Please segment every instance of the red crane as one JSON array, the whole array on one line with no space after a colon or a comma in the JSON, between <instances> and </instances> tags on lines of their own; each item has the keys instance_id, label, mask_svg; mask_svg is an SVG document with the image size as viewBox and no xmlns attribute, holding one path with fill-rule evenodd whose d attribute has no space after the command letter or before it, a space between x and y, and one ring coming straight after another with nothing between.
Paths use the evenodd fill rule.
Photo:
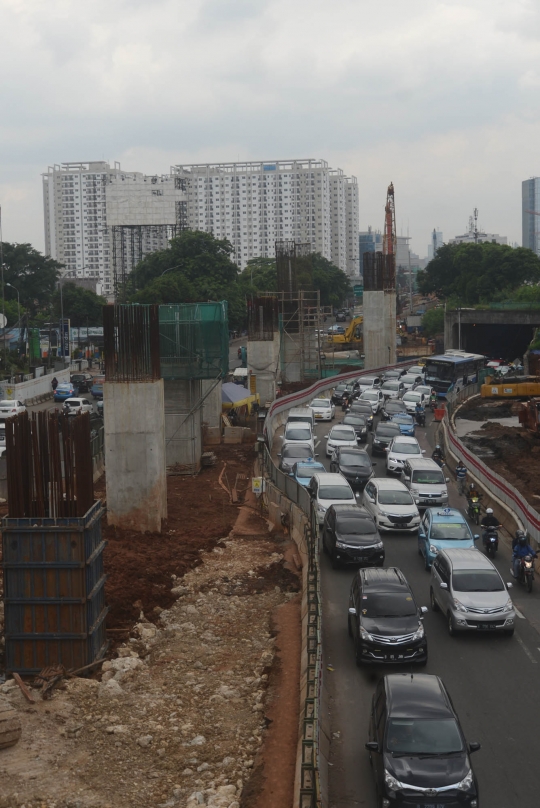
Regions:
<instances>
[{"instance_id":1,"label":"red crane","mask_svg":"<svg viewBox=\"0 0 540 808\"><path fill-rule=\"evenodd\" d=\"M391 255L395 255L397 247L396 227L395 218L394 189L393 182L388 186L387 195L387 199L385 209L385 221L383 241L383 254Z\"/></svg>"}]
</instances>

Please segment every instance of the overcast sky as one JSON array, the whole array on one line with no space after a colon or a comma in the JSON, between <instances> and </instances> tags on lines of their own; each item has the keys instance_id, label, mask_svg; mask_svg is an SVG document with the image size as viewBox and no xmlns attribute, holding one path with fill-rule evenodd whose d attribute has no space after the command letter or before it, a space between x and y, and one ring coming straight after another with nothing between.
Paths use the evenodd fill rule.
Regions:
<instances>
[{"instance_id":1,"label":"overcast sky","mask_svg":"<svg viewBox=\"0 0 540 808\"><path fill-rule=\"evenodd\" d=\"M385 0L90 0L0 0L0 197L4 241L30 242L40 250L44 249L41 173L54 163L103 159L120 161L125 170L165 174L174 163L319 157L359 178L360 228L382 227L386 188L391 180L395 185L398 234L410 232L413 249L424 257L432 228L442 229L445 240L465 231L473 207L478 207L481 227L521 243L521 181L540 172L540 3L529 0Z\"/></svg>"}]
</instances>

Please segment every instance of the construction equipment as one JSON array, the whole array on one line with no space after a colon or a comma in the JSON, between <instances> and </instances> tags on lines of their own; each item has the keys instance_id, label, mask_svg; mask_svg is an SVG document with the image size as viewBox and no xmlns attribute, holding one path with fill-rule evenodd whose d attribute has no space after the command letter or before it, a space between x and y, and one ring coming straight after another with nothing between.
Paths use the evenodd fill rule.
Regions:
<instances>
[{"instance_id":1,"label":"construction equipment","mask_svg":"<svg viewBox=\"0 0 540 808\"><path fill-rule=\"evenodd\" d=\"M540 380L536 377L509 377L497 378L489 376L482 385L480 389L482 398L515 398L540 396Z\"/></svg>"},{"instance_id":2,"label":"construction equipment","mask_svg":"<svg viewBox=\"0 0 540 808\"><path fill-rule=\"evenodd\" d=\"M387 192L387 200L385 208L385 222L383 240L383 255L395 255L397 250L396 222L395 221L395 211L394 188L393 183L390 183Z\"/></svg>"},{"instance_id":3,"label":"construction equipment","mask_svg":"<svg viewBox=\"0 0 540 808\"><path fill-rule=\"evenodd\" d=\"M342 334L328 334L328 344L339 348L343 350L354 349L360 348L363 344L362 331L363 316L359 315L352 318L344 333Z\"/></svg>"},{"instance_id":4,"label":"construction equipment","mask_svg":"<svg viewBox=\"0 0 540 808\"><path fill-rule=\"evenodd\" d=\"M526 402L522 402L518 414L520 424L531 431L536 433L540 432L540 398L533 398Z\"/></svg>"}]
</instances>

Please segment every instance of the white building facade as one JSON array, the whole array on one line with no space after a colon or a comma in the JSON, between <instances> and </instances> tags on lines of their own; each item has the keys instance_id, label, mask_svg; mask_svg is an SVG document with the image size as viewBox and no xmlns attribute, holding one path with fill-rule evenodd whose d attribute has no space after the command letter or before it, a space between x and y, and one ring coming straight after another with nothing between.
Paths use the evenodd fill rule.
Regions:
<instances>
[{"instance_id":1,"label":"white building facade","mask_svg":"<svg viewBox=\"0 0 540 808\"><path fill-rule=\"evenodd\" d=\"M351 275L358 273L358 189L355 177L346 178L341 170L332 170L324 160L307 159L284 161L176 165L171 170L171 174L185 183L188 228L211 232L217 238L228 239L234 247L233 260L243 269L251 258L274 257L274 241L288 239L311 244L313 251L319 252Z\"/></svg>"}]
</instances>

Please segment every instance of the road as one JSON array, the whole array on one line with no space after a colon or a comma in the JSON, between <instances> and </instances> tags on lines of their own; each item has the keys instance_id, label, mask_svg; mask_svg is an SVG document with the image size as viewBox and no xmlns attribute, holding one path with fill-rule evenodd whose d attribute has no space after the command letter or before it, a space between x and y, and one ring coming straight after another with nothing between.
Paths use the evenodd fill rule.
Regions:
<instances>
[{"instance_id":1,"label":"road","mask_svg":"<svg viewBox=\"0 0 540 808\"><path fill-rule=\"evenodd\" d=\"M424 621L429 647L429 664L421 671L441 676L451 694L468 740L480 741L482 748L473 758L480 789L481 805L496 808L532 807L538 803L534 752L538 738L538 721L540 717L540 692L537 683L540 672L540 635L533 625L540 626L540 582L537 578L535 591L529 595L519 586L510 592L519 612L514 638L469 635L450 638L442 615L428 611ZM329 695L331 744L329 780L329 803L332 808L376 807L376 796L364 743L367 739L370 704L376 681L390 669L382 666L357 669L346 625L349 588L355 571L351 569L332 571L327 555L321 554L323 613L324 666ZM418 603L429 607L429 577L417 552L417 537L405 534L383 534L387 566L397 566L403 571L412 587ZM417 429L417 438L429 457L433 442L434 426L429 415L427 429ZM509 581L510 551L503 545L495 562L505 581ZM316 424L319 458L328 468L323 437L329 430L329 424ZM464 509L464 500L450 483L450 505ZM376 458L376 475L385 476L384 458ZM394 670L414 672L414 666L404 666ZM339 411L336 420L343 416Z\"/></svg>"}]
</instances>

